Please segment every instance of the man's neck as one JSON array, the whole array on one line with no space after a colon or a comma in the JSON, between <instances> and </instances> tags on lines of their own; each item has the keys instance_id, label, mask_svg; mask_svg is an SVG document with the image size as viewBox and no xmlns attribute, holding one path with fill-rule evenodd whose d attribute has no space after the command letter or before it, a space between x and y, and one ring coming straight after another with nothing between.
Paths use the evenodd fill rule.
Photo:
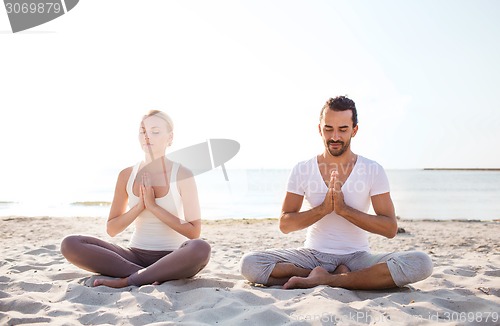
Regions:
<instances>
[{"instance_id":1,"label":"man's neck","mask_svg":"<svg viewBox=\"0 0 500 326\"><path fill-rule=\"evenodd\" d=\"M357 156L358 155L354 154L350 149L339 156L334 156L332 155L326 150L321 154L323 162L324 162L328 164L344 166L345 165L353 164L356 162Z\"/></svg>"}]
</instances>

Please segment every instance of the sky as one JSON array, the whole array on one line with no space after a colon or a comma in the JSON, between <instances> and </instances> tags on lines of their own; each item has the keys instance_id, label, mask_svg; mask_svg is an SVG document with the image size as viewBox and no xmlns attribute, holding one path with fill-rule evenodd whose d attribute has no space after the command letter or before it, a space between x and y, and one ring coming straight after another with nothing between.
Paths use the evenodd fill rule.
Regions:
<instances>
[{"instance_id":1,"label":"sky","mask_svg":"<svg viewBox=\"0 0 500 326\"><path fill-rule=\"evenodd\" d=\"M498 101L500 80L500 19L500 1L367 1L167 1L163 0L135 1L121 0L93 1L81 0L75 8L60 18L23 32L12 34L6 11L0 10L0 139L2 194L49 184L63 190L70 183L100 182L93 177L109 170L113 175L143 158L137 139L138 124L143 114L150 109L160 109L172 116L175 125L173 151L214 138L234 139L241 144L240 152L225 165L227 169L252 168L290 168L296 163L321 152L324 148L317 130L319 111L328 98L345 94L354 100L358 109L359 131L351 144L354 152L377 161L388 169L407 169L432 167L461 168L500 168L500 105Z\"/></svg>"}]
</instances>

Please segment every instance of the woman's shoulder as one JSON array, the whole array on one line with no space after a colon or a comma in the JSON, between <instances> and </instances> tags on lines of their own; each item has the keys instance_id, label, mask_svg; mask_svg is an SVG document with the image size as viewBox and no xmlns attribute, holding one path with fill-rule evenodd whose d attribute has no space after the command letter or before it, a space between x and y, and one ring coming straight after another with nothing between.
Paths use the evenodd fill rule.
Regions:
<instances>
[{"instance_id":1,"label":"woman's shoulder","mask_svg":"<svg viewBox=\"0 0 500 326\"><path fill-rule=\"evenodd\" d=\"M193 177L194 176L191 170L179 163L174 162L174 164L178 164L179 165L177 173L177 180L185 180Z\"/></svg>"},{"instance_id":2,"label":"woman's shoulder","mask_svg":"<svg viewBox=\"0 0 500 326\"><path fill-rule=\"evenodd\" d=\"M120 171L118 178L128 180L133 170L134 166L129 166Z\"/></svg>"}]
</instances>

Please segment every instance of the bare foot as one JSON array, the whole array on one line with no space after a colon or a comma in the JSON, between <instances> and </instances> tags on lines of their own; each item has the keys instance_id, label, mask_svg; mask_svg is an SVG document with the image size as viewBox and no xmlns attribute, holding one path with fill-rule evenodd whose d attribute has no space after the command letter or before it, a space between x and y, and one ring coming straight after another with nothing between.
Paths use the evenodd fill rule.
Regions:
<instances>
[{"instance_id":1,"label":"bare foot","mask_svg":"<svg viewBox=\"0 0 500 326\"><path fill-rule=\"evenodd\" d=\"M327 285L330 277L332 276L327 270L320 266L313 268L308 277L301 277L295 276L290 278L283 286L284 289L303 288L311 288L320 285Z\"/></svg>"},{"instance_id":2,"label":"bare foot","mask_svg":"<svg viewBox=\"0 0 500 326\"><path fill-rule=\"evenodd\" d=\"M341 274L350 272L350 269L346 266L341 264L340 266L339 264L332 274Z\"/></svg>"},{"instance_id":3,"label":"bare foot","mask_svg":"<svg viewBox=\"0 0 500 326\"><path fill-rule=\"evenodd\" d=\"M93 284L94 287L103 285L106 286L114 288L120 288L127 287L128 285L127 278L120 278L118 279L96 279Z\"/></svg>"}]
</instances>

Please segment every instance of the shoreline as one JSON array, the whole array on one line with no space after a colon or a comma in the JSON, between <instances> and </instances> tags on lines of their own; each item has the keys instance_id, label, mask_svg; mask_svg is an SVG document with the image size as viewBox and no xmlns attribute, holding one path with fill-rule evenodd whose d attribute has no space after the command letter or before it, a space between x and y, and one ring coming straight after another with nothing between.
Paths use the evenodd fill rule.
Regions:
<instances>
[{"instance_id":1,"label":"shoreline","mask_svg":"<svg viewBox=\"0 0 500 326\"><path fill-rule=\"evenodd\" d=\"M500 171L500 168L423 168L424 171L498 171L496 172Z\"/></svg>"},{"instance_id":2,"label":"shoreline","mask_svg":"<svg viewBox=\"0 0 500 326\"><path fill-rule=\"evenodd\" d=\"M402 218L398 216L398 223L401 222L460 222L469 223L479 222L500 222L500 218L484 219L448 219L426 218L421 219L417 218ZM12 215L6 215L4 216L0 216L0 220L25 219L37 219L41 218L58 219L75 219L73 218L84 219L86 218L91 219L107 219L107 216L69 216L65 217L44 215L36 216ZM278 221L280 217L229 217L227 218L218 218L214 219L202 218L203 224L207 223L227 221L229 220L240 221L268 221L266 220Z\"/></svg>"}]
</instances>

